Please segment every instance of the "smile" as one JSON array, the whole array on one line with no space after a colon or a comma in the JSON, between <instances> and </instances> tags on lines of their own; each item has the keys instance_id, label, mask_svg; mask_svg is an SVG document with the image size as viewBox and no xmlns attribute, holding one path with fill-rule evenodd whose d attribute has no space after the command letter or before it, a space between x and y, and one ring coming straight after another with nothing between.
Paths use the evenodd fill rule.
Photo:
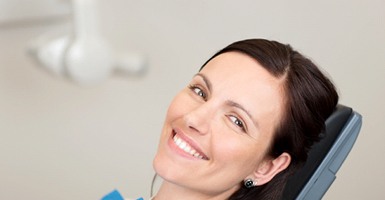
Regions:
<instances>
[{"instance_id":1,"label":"smile","mask_svg":"<svg viewBox=\"0 0 385 200\"><path fill-rule=\"evenodd\" d=\"M190 155L200 159L207 160L208 160L208 158L200 153L195 149L192 147L185 141L179 137L178 136L176 133L173 138L173 140L177 147Z\"/></svg>"}]
</instances>

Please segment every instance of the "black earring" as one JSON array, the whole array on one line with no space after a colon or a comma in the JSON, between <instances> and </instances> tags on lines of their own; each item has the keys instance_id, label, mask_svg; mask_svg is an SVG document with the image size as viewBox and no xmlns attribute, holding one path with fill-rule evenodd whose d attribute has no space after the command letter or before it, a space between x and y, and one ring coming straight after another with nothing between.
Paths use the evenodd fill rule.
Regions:
<instances>
[{"instance_id":1,"label":"black earring","mask_svg":"<svg viewBox=\"0 0 385 200\"><path fill-rule=\"evenodd\" d=\"M247 188L251 188L255 186L255 185L254 181L250 179L246 179L244 182L244 186Z\"/></svg>"}]
</instances>

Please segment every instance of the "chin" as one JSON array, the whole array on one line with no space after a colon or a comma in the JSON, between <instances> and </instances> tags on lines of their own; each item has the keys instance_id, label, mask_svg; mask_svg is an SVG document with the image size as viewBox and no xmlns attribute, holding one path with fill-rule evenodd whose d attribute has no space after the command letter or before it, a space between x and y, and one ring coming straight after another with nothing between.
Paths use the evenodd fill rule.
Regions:
<instances>
[{"instance_id":1,"label":"chin","mask_svg":"<svg viewBox=\"0 0 385 200\"><path fill-rule=\"evenodd\" d=\"M174 172L179 171L175 169L175 164L171 163L167 157L158 152L153 161L153 167L157 175L161 177L164 180L168 182L174 182L179 179L177 177L177 174Z\"/></svg>"}]
</instances>

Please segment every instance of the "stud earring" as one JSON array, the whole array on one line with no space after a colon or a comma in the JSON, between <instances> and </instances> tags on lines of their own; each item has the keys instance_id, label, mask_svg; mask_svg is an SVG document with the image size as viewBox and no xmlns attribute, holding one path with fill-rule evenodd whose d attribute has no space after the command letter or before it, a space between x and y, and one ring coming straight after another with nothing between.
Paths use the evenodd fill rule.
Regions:
<instances>
[{"instance_id":1,"label":"stud earring","mask_svg":"<svg viewBox=\"0 0 385 200\"><path fill-rule=\"evenodd\" d=\"M247 188L251 188L255 186L257 185L255 184L258 184L251 179L246 179L244 182L244 186Z\"/></svg>"}]
</instances>

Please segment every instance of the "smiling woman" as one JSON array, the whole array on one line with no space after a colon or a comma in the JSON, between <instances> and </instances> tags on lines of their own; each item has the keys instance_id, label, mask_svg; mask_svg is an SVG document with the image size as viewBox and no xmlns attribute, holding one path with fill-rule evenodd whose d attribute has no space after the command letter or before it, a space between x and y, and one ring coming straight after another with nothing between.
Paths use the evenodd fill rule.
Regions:
<instances>
[{"instance_id":1,"label":"smiling woman","mask_svg":"<svg viewBox=\"0 0 385 200\"><path fill-rule=\"evenodd\" d=\"M189 199L193 200L216 199L244 200L251 199L279 199L288 176L304 163L311 145L317 140L325 120L332 112L338 101L338 96L333 85L310 60L295 51L288 45L262 39L252 39L236 42L221 50L206 62L198 73L192 79L189 85L174 97L168 110L164 124L157 153L154 159L154 167L157 173L164 180L155 198L157 200Z\"/></svg>"}]
</instances>

